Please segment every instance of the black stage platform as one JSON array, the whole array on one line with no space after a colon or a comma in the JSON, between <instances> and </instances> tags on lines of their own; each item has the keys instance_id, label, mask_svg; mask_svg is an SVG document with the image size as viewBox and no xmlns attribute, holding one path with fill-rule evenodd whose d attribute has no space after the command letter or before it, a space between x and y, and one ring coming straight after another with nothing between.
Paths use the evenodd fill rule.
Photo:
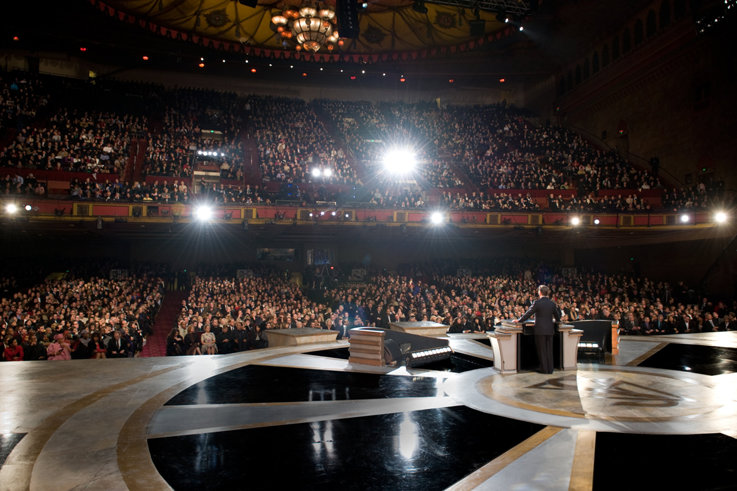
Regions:
<instances>
[{"instance_id":1,"label":"black stage platform","mask_svg":"<svg viewBox=\"0 0 737 491\"><path fill-rule=\"evenodd\" d=\"M148 439L152 459L163 478L176 489L387 489L426 490L447 488L537 433L545 426L489 414L462 405L371 416L334 419ZM697 489L734 489L737 454L737 440L724 435L647 435L598 432L596 439L593 489L647 489L668 483L666 487ZM427 398L442 395L442 377L424 377L265 366L246 366L201 381L168 400L167 406L295 403L313 400L313 391L323 396L320 402L407 398ZM712 375L729 372L734 368L734 348L670 344L642 362L638 366L674 370L685 370ZM491 361L457 353L451 359L422 368L431 371L459 373L491 366ZM347 360L347 347L309 352L307 356ZM708 479L702 480L701 473L673 472L672 465L685 459L688 465L707 470ZM635 466L637 472L622 472ZM324 401L324 394L329 394L332 399Z\"/></svg>"},{"instance_id":2,"label":"black stage platform","mask_svg":"<svg viewBox=\"0 0 737 491\"><path fill-rule=\"evenodd\" d=\"M0 482L21 489L115 489L367 489L371 490L508 489L737 489L737 382L737 332L692 337L688 335L622 339L619 356L606 358L606 363L580 363L576 370L556 371L551 375L528 372L502 375L490 366L489 346L473 338L451 338L452 358L419 368L358 366L347 361L347 342L278 348L226 355L148 359L3 363L0 374L11 381L0 395L3 412L0 436Z\"/></svg>"}]
</instances>

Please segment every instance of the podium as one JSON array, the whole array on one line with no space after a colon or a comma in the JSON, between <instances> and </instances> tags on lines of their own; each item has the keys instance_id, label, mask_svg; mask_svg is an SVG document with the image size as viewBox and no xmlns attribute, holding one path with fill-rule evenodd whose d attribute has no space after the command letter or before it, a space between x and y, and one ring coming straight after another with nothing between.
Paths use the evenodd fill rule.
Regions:
<instances>
[{"instance_id":1,"label":"podium","mask_svg":"<svg viewBox=\"0 0 737 491\"><path fill-rule=\"evenodd\" d=\"M534 341L534 336L525 334L526 331L531 334L534 321L522 323L515 323L511 320L504 320L495 327L495 331L488 334L494 355L494 366L502 373L514 373L534 369L538 364ZM578 344L583 332L569 324L557 323L554 338L554 368L560 370L577 369Z\"/></svg>"},{"instance_id":2,"label":"podium","mask_svg":"<svg viewBox=\"0 0 737 491\"><path fill-rule=\"evenodd\" d=\"M598 352L601 357L606 353L610 353L616 356L619 352L619 321L601 320L570 321L574 328L582 330L583 334L581 340L583 347L589 351Z\"/></svg>"}]
</instances>

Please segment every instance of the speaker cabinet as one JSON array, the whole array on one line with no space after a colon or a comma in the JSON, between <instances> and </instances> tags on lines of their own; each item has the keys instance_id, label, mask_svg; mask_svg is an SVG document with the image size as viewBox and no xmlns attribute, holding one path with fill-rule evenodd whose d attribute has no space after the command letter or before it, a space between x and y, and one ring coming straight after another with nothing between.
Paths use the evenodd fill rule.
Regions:
<instances>
[{"instance_id":1,"label":"speaker cabinet","mask_svg":"<svg viewBox=\"0 0 737 491\"><path fill-rule=\"evenodd\" d=\"M358 38L360 32L358 16L358 5L357 0L336 0L336 7L337 27L341 38L345 38L354 39Z\"/></svg>"}]
</instances>

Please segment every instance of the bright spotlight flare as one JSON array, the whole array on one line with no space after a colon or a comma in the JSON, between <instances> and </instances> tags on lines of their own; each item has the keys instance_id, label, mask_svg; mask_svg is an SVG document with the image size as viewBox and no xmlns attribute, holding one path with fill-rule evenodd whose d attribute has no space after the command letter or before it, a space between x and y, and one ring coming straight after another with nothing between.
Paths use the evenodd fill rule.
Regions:
<instances>
[{"instance_id":1,"label":"bright spotlight flare","mask_svg":"<svg viewBox=\"0 0 737 491\"><path fill-rule=\"evenodd\" d=\"M576 226L580 225L581 221L581 219L577 216L573 216L570 221L571 225Z\"/></svg>"},{"instance_id":2,"label":"bright spotlight flare","mask_svg":"<svg viewBox=\"0 0 737 491\"><path fill-rule=\"evenodd\" d=\"M18 209L17 205L13 203L7 203L5 207L5 209L6 213L11 214L11 215L17 213Z\"/></svg>"},{"instance_id":3,"label":"bright spotlight flare","mask_svg":"<svg viewBox=\"0 0 737 491\"><path fill-rule=\"evenodd\" d=\"M430 219L431 224L435 226L441 225L444 221L445 217L443 213L438 211L436 211L431 214Z\"/></svg>"},{"instance_id":4,"label":"bright spotlight flare","mask_svg":"<svg viewBox=\"0 0 737 491\"><path fill-rule=\"evenodd\" d=\"M333 173L331 169L329 168L321 169L317 167L316 167L311 170L311 175L316 178L320 177L322 176L327 178L331 177Z\"/></svg>"},{"instance_id":5,"label":"bright spotlight flare","mask_svg":"<svg viewBox=\"0 0 737 491\"><path fill-rule=\"evenodd\" d=\"M384 169L391 174L400 175L406 175L411 173L416 167L416 158L414 153L411 149L405 148L392 148L387 151L383 160Z\"/></svg>"},{"instance_id":6,"label":"bright spotlight flare","mask_svg":"<svg viewBox=\"0 0 737 491\"><path fill-rule=\"evenodd\" d=\"M727 212L723 211L718 211L714 214L714 218L715 222L722 224L727 222L728 218Z\"/></svg>"},{"instance_id":7,"label":"bright spotlight flare","mask_svg":"<svg viewBox=\"0 0 737 491\"><path fill-rule=\"evenodd\" d=\"M194 210L194 215L197 220L201 222L209 222L213 218L214 212L211 206L207 205L197 205Z\"/></svg>"}]
</instances>

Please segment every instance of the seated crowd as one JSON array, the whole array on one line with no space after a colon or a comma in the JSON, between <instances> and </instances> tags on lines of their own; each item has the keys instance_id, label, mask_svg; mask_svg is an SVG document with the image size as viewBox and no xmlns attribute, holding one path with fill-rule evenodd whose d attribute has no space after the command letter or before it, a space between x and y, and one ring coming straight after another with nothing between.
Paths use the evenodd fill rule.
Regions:
<instances>
[{"instance_id":1,"label":"seated crowd","mask_svg":"<svg viewBox=\"0 0 737 491\"><path fill-rule=\"evenodd\" d=\"M173 203L188 203L190 195L188 187L184 181L180 182L176 180L172 183L162 182L147 183L135 182L131 185L126 182L120 182L120 180L99 182L91 178L79 179L73 178L70 182L70 193L73 199L121 202L150 202Z\"/></svg>"},{"instance_id":2,"label":"seated crowd","mask_svg":"<svg viewBox=\"0 0 737 491\"><path fill-rule=\"evenodd\" d=\"M45 184L37 179L32 172L24 177L18 174L13 175L7 174L4 178L0 179L0 194L11 195L32 195L38 197L42 197L46 196L47 192Z\"/></svg>"},{"instance_id":3,"label":"seated crowd","mask_svg":"<svg viewBox=\"0 0 737 491\"><path fill-rule=\"evenodd\" d=\"M305 327L320 328L331 313L326 305L309 300L298 285L274 273L261 276L238 278L195 277L189 296L183 303L177 326L168 337L167 354L204 354L227 353L268 346L264 331L270 329L298 328Z\"/></svg>"},{"instance_id":4,"label":"seated crowd","mask_svg":"<svg viewBox=\"0 0 737 491\"><path fill-rule=\"evenodd\" d=\"M257 144L263 180L296 183L311 181L313 169L319 169L323 177L329 171L327 179L331 182L356 184L360 182L355 168L351 166L343 149L330 134L312 106L302 100L279 97L252 97L247 98L250 109L249 126L249 135Z\"/></svg>"},{"instance_id":5,"label":"seated crowd","mask_svg":"<svg viewBox=\"0 0 737 491\"><path fill-rule=\"evenodd\" d=\"M178 90L161 90L160 96L163 114L159 131L150 128L145 166L145 175L175 177L180 178L191 177L196 167L213 167L220 170L221 179L242 179L243 145L240 135L244 124L243 110L239 105L240 100L235 94L201 90L176 89Z\"/></svg>"},{"instance_id":6,"label":"seated crowd","mask_svg":"<svg viewBox=\"0 0 737 491\"><path fill-rule=\"evenodd\" d=\"M387 148L398 146L405 142L413 142L417 160L421 163L417 172L417 181L425 188L451 188L464 186L463 180L458 177L453 169L453 160L446 158L434 142L447 129L439 122L444 118L429 104L398 104L358 102L347 102L320 100L314 103L318 109L327 114L356 160L360 161L368 172L375 174L381 174L383 155Z\"/></svg>"},{"instance_id":7,"label":"seated crowd","mask_svg":"<svg viewBox=\"0 0 737 491\"><path fill-rule=\"evenodd\" d=\"M398 186L379 188L374 189L367 197L369 206L375 208L424 208L425 202L421 190L415 185L408 185L406 186Z\"/></svg>"},{"instance_id":8,"label":"seated crowd","mask_svg":"<svg viewBox=\"0 0 737 491\"><path fill-rule=\"evenodd\" d=\"M675 285L638 276L570 270L512 260L498 260L484 268L470 268L453 261L444 261L445 266L422 265L406 266L395 272L366 272L359 281L346 281L339 269L333 271L328 279L315 270L305 271L303 286L280 271L252 269L236 277L229 267L211 274L195 274L185 283L192 286L167 340L168 355L229 353L267 347L269 329L306 328L338 330L339 337L349 336L350 328L364 326L388 327L391 321L432 321L449 325L452 333L489 331L503 319L519 318L536 298L537 284L548 284L565 321L604 319L618 322L622 334L647 335L737 330L737 301L701 297L681 282ZM140 350L162 300L165 282L172 281L162 270L163 277L140 274L116 280L99 277L48 279L27 289L12 289L13 283L6 284L6 290L15 292L0 299L0 333L5 361L22 360L124 357L135 356Z\"/></svg>"},{"instance_id":9,"label":"seated crowd","mask_svg":"<svg viewBox=\"0 0 737 491\"><path fill-rule=\"evenodd\" d=\"M582 211L605 212L612 213L617 212L634 213L651 211L651 208L644 199L634 194L628 195L624 197L621 195L596 197L593 193L581 198L573 197L566 199L559 195L557 197L551 194L548 199L548 208L552 211Z\"/></svg>"},{"instance_id":10,"label":"seated crowd","mask_svg":"<svg viewBox=\"0 0 737 491\"><path fill-rule=\"evenodd\" d=\"M151 183L141 182L135 182L131 185L117 180L113 182L107 181L101 182L88 178L82 180L74 178L70 183L70 194L74 199L116 202L177 204L188 204L193 196L185 181L174 180L172 183L155 181ZM271 198L256 187L225 186L221 184L213 184L209 186L201 183L202 188L199 195L205 196L211 201L218 204L271 204Z\"/></svg>"},{"instance_id":11,"label":"seated crowd","mask_svg":"<svg viewBox=\"0 0 737 491\"><path fill-rule=\"evenodd\" d=\"M116 358L136 356L142 348L144 337L151 333L154 318L161 303L163 292L163 279L144 274L116 280L93 276L82 278L64 276L59 279L48 279L27 289L16 290L12 295L0 298L0 340L3 344L5 360L58 360L92 358Z\"/></svg>"},{"instance_id":12,"label":"seated crowd","mask_svg":"<svg viewBox=\"0 0 737 491\"><path fill-rule=\"evenodd\" d=\"M0 152L0 165L4 167L26 168L75 172L80 171L92 173L121 173L125 167L131 133L140 131L146 123L135 117L105 113L80 113L73 111L56 113L49 120L49 125L44 128L23 128L12 143Z\"/></svg>"},{"instance_id":13,"label":"seated crowd","mask_svg":"<svg viewBox=\"0 0 737 491\"><path fill-rule=\"evenodd\" d=\"M496 268L496 273L464 271L448 274L434 268L416 269L405 275L384 273L371 277L365 286L333 289L327 295L333 308L349 313L348 320L360 316L360 324L387 327L390 321L433 321L451 325L450 332L480 332L490 330L502 319L519 318L535 299L537 285L544 283L550 286L553 298L562 310L563 320L573 321L578 320L605 319L618 321L623 334L660 334L690 332L706 332L737 329L735 314L737 302L727 304L722 301L699 300L681 284L673 288L669 284L632 276L595 273L573 273L540 268L525 268L517 264L506 264Z\"/></svg>"},{"instance_id":14,"label":"seated crowd","mask_svg":"<svg viewBox=\"0 0 737 491\"><path fill-rule=\"evenodd\" d=\"M47 196L47 182L32 175L23 178L15 169L89 173L90 179L76 177L68 186L71 198L119 201L187 202L194 192L192 179L196 168L219 172L222 202L272 204L278 196L252 192L270 182L294 184L310 183L322 189L312 199L338 202L345 193L336 186L349 184L361 198L352 201L374 205L419 208L436 205L432 189L449 190L440 202L458 209L534 211L647 212L661 208L660 200L642 196L641 192L661 188L663 210L701 209L733 201L719 183L667 190L655 174L634 167L614 152L601 150L570 130L541 123L519 109L504 105L448 106L435 102L400 103L317 100L310 102L283 97L237 95L209 90L183 89L112 81L85 82L15 73L0 73L0 109L5 110L5 132L12 137L0 153L0 166L7 169L0 184L0 194ZM416 173L402 182L402 191L385 190L395 178L379 171L384 153L390 146L412 142L420 164ZM549 200L532 200L519 190L549 190ZM234 185L242 187L246 174L251 176L250 192L229 189ZM244 167L247 153L254 156L253 169ZM138 158L139 144L143 155L142 165L128 163ZM622 191L620 196L609 196L604 190ZM130 181L130 169L139 169ZM12 119L18 130L9 126Z\"/></svg>"},{"instance_id":15,"label":"seated crowd","mask_svg":"<svg viewBox=\"0 0 737 491\"><path fill-rule=\"evenodd\" d=\"M541 206L529 194L523 195L519 193L515 196L510 194L500 193L495 193L491 195L486 195L482 192L462 193L456 193L444 192L441 199L441 203L451 209L474 210L514 211L525 210L539 210Z\"/></svg>"},{"instance_id":16,"label":"seated crowd","mask_svg":"<svg viewBox=\"0 0 737 491\"><path fill-rule=\"evenodd\" d=\"M304 291L275 273L240 279L231 276L195 278L193 291L183 304L178 326L169 336L169 354L203 354L224 353L267 346L269 329L301 328L306 327L337 330L340 337L348 336L350 328L364 326L388 327L390 322L407 321L431 321L450 325L450 333L491 331L502 319L519 318L536 298L536 286L542 282L549 285L566 321L605 319L619 322L622 334L647 335L737 330L737 302L700 300L682 282L676 286L630 275L567 271L506 261L489 270L450 269L427 266L408 268L400 272L370 274L360 282L327 282L310 275L306 277L307 287Z\"/></svg>"},{"instance_id":17,"label":"seated crowd","mask_svg":"<svg viewBox=\"0 0 737 491\"><path fill-rule=\"evenodd\" d=\"M24 74L15 74L1 73L0 78L0 127L24 127L27 122L33 120L37 115L48 103L48 94L44 87L43 82L37 78L28 76Z\"/></svg>"},{"instance_id":18,"label":"seated crowd","mask_svg":"<svg viewBox=\"0 0 737 491\"><path fill-rule=\"evenodd\" d=\"M702 182L697 185L680 189L664 189L662 199L662 203L664 208L676 211L691 210L706 210L716 206L729 206L733 205L732 200L730 200L721 182L706 184Z\"/></svg>"}]
</instances>

